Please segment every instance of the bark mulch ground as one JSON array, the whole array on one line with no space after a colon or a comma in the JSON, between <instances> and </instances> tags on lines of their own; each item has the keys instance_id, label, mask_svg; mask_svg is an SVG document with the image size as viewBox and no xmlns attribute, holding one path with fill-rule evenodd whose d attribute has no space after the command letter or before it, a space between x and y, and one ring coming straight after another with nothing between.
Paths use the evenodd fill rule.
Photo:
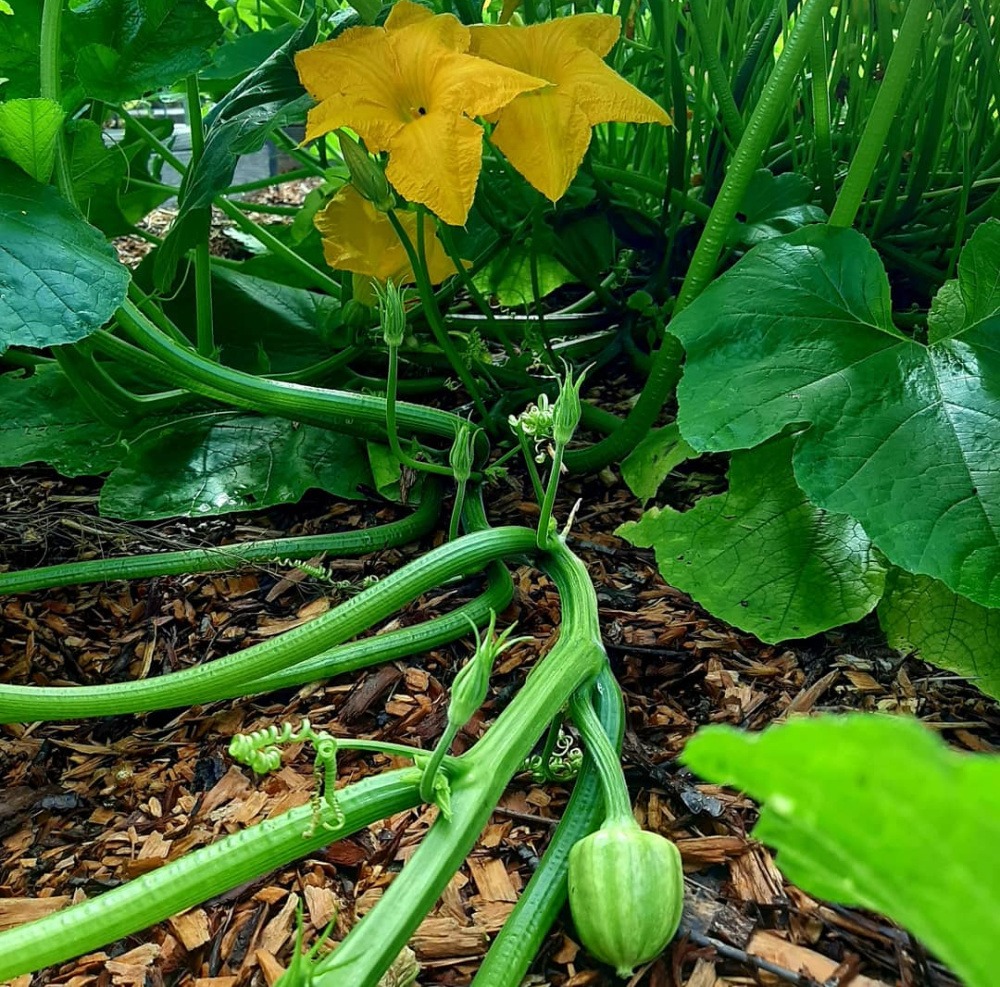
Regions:
<instances>
[{"instance_id":1,"label":"bark mulch ground","mask_svg":"<svg viewBox=\"0 0 1000 987\"><path fill-rule=\"evenodd\" d=\"M772 648L713 619L660 579L651 553L630 547L610 533L640 508L622 484L607 474L583 487L567 481L560 517L579 495L583 497L570 545L585 559L598 592L605 645L626 695L628 720L623 759L640 822L677 840L685 863L689 905L682 934L661 958L636 973L631 985L683 987L786 983L830 987L958 983L903 932L881 917L823 904L784 881L767 849L750 838L756 808L745 796L694 780L674 759L700 725L723 722L755 730L796 713L860 709L917 714L958 748L990 752L1000 737L1000 711L967 683L884 649L874 625ZM430 746L444 724L448 685L471 648L462 641L427 655L278 694L166 712L93 721L0 726L0 929L40 916L115 886L200 846L308 800L314 783L307 755L290 751L280 772L261 780L230 761L225 750L232 734L306 716L331 732ZM330 583L282 566L250 566L233 572L101 584L0 598L0 678L9 682L86 683L159 675L225 654L313 618L359 587L364 577L385 575L415 555L417 546L347 561L328 559ZM30 984L240 987L273 983L290 961L298 903L303 902L310 936L335 917L335 940L374 905L428 828L433 813L420 808L391 817L280 872L275 872L104 950L16 982ZM342 529L399 517L397 507L340 503L315 493L296 507L199 521L126 525L97 516L93 482L64 480L42 467L0 472L0 565L17 568L74 559ZM528 878L566 801L568 789L517 776L476 848L412 941L424 985L466 985ZM491 698L457 743L468 746L512 695L558 626L558 599L547 579L526 567L515 572L516 600L503 616L535 639L506 653L494 677ZM581 951L568 923L553 930L526 983L578 987L620 983ZM514 479L489 497L493 523L531 523L536 511ZM430 595L397 619L416 622L476 591L475 583ZM348 783L393 762L345 753L339 768Z\"/></svg>"}]
</instances>

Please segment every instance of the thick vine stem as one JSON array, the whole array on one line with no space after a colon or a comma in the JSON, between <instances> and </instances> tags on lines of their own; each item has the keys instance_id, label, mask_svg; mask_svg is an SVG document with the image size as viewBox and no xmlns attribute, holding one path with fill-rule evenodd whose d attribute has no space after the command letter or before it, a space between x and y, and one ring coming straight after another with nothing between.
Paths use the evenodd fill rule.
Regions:
<instances>
[{"instance_id":1,"label":"thick vine stem","mask_svg":"<svg viewBox=\"0 0 1000 987\"><path fill-rule=\"evenodd\" d=\"M495 559L531 553L535 545L535 531L518 527L505 527L476 532L432 550L331 611L280 636L211 662L151 679L132 682L128 687L82 686L72 708L55 701L51 687L0 685L0 722L51 720L141 711L189 705L203 701L205 695L237 688L231 695L242 695L248 684L349 640L427 591L453 578L478 572Z\"/></svg>"},{"instance_id":2,"label":"thick vine stem","mask_svg":"<svg viewBox=\"0 0 1000 987\"><path fill-rule=\"evenodd\" d=\"M42 918L0 933L0 980L4 981L86 953L144 928L307 855L374 822L419 804L420 771L412 767L372 776L337 791L337 799L345 821L333 831L318 827L306 837L314 809L308 805L296 808L189 853L101 895Z\"/></svg>"},{"instance_id":3,"label":"thick vine stem","mask_svg":"<svg viewBox=\"0 0 1000 987\"><path fill-rule=\"evenodd\" d=\"M623 775L618 751L605 734L603 726L592 704L589 688L585 687L575 692L569 703L569 713L581 733L588 753L593 760L601 786L606 821L630 820L634 822L630 798Z\"/></svg>"},{"instance_id":4,"label":"thick vine stem","mask_svg":"<svg viewBox=\"0 0 1000 987\"><path fill-rule=\"evenodd\" d=\"M585 751L584 762L563 815L538 866L486 956L471 987L517 987L522 981L566 899L569 852L575 843L598 828L604 815L599 774L589 751ZM624 709L620 689L606 663L594 684L591 694L602 727L615 751L620 748L624 725Z\"/></svg>"},{"instance_id":5,"label":"thick vine stem","mask_svg":"<svg viewBox=\"0 0 1000 987\"><path fill-rule=\"evenodd\" d=\"M218 365L177 344L158 328L130 301L126 300L116 314L119 324L139 345L161 360L174 381L194 392L234 406L336 429L369 438L385 439L385 400L379 397L319 388L262 378ZM405 429L451 439L462 420L447 412L399 401L396 407L397 421Z\"/></svg>"},{"instance_id":6,"label":"thick vine stem","mask_svg":"<svg viewBox=\"0 0 1000 987\"><path fill-rule=\"evenodd\" d=\"M146 578L157 576L219 571L236 568L248 563L287 559L308 559L324 551L341 556L358 555L408 543L427 534L435 525L443 498L443 485L439 482L426 482L418 509L406 518L370 529L239 543L233 545L60 564L25 570L0 573L0 594L24 593L47 588L77 585L91 582Z\"/></svg>"},{"instance_id":7,"label":"thick vine stem","mask_svg":"<svg viewBox=\"0 0 1000 987\"><path fill-rule=\"evenodd\" d=\"M597 623L596 597L585 567L560 541L538 563L558 586L563 610L559 639L481 741L461 759L451 778L451 818L439 816L406 866L375 907L334 952L319 962L312 972L313 987L339 987L344 984L375 984L387 969L471 849L509 781L551 719L557 715L564 702L578 687L598 675L605 661Z\"/></svg>"}]
</instances>

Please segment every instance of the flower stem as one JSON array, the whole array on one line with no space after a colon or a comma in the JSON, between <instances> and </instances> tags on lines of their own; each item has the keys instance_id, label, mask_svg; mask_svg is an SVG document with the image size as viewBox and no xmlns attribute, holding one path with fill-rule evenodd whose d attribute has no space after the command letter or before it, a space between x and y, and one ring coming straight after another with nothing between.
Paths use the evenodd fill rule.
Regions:
<instances>
[{"instance_id":1,"label":"flower stem","mask_svg":"<svg viewBox=\"0 0 1000 987\"><path fill-rule=\"evenodd\" d=\"M406 253L414 273L424 315L438 344L475 404L478 413L484 422L490 418L477 383L454 346L442 319L426 269L426 254L424 238L424 219L426 211L423 206L417 206L418 224L417 247L415 248L397 216L395 210L389 209L387 215Z\"/></svg>"},{"instance_id":2,"label":"flower stem","mask_svg":"<svg viewBox=\"0 0 1000 987\"><path fill-rule=\"evenodd\" d=\"M213 358L215 353L210 251L208 237L201 237L195 247L195 265L196 344L198 353L207 358ZM186 87L187 112L191 135L191 168L196 169L204 152L205 136L197 74L187 76Z\"/></svg>"}]
</instances>

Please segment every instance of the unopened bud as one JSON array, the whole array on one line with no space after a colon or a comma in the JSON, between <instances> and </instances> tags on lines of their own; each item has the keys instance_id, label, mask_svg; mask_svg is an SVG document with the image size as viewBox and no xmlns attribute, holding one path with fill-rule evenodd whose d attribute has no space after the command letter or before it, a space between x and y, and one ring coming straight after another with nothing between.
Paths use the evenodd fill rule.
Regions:
<instances>
[{"instance_id":1,"label":"unopened bud","mask_svg":"<svg viewBox=\"0 0 1000 987\"><path fill-rule=\"evenodd\" d=\"M470 478L473 464L475 431L470 423L465 422L457 428L449 456L449 463L456 482L465 482Z\"/></svg>"},{"instance_id":2,"label":"unopened bud","mask_svg":"<svg viewBox=\"0 0 1000 987\"><path fill-rule=\"evenodd\" d=\"M580 421L582 413L582 406L579 392L586 372L582 371L574 382L571 370L567 370L567 376L561 384L560 391L554 403L552 433L553 439L557 446L565 447L571 439Z\"/></svg>"},{"instance_id":3,"label":"unopened bud","mask_svg":"<svg viewBox=\"0 0 1000 987\"><path fill-rule=\"evenodd\" d=\"M510 626L494 639L496 615L493 611L485 636L480 637L478 629L474 627L477 647L474 655L456 676L451 688L451 697L447 714L449 722L456 727L464 726L483 703L487 696L491 671L496 658L510 647L529 638L509 638L515 626Z\"/></svg>"},{"instance_id":4,"label":"unopened bud","mask_svg":"<svg viewBox=\"0 0 1000 987\"><path fill-rule=\"evenodd\" d=\"M378 290L379 312L380 323L386 345L392 347L397 347L402 344L406 329L405 290L389 280L383 288Z\"/></svg>"},{"instance_id":5,"label":"unopened bud","mask_svg":"<svg viewBox=\"0 0 1000 987\"><path fill-rule=\"evenodd\" d=\"M359 193L379 210L385 212L394 207L395 201L382 168L378 165L359 143L342 130L337 131L341 153L350 175L352 183Z\"/></svg>"}]
</instances>

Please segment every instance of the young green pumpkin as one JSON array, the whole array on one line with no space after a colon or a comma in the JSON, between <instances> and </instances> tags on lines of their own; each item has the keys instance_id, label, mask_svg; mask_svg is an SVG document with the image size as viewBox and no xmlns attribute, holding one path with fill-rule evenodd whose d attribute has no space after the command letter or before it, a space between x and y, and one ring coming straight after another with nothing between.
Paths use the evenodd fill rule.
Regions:
<instances>
[{"instance_id":1,"label":"young green pumpkin","mask_svg":"<svg viewBox=\"0 0 1000 987\"><path fill-rule=\"evenodd\" d=\"M679 928L683 908L684 890L681 858L675 844L660 835L642 830L633 818L630 800L617 753L604 733L585 690L578 690L570 700L570 711L598 771L605 805L605 820L600 829L576 843L570 851L568 865L568 899L580 942L594 957L614 967L621 978L630 976L635 966L657 957Z\"/></svg>"},{"instance_id":2,"label":"young green pumpkin","mask_svg":"<svg viewBox=\"0 0 1000 987\"><path fill-rule=\"evenodd\" d=\"M683 908L683 876L680 853L672 842L655 833L644 831L630 818L615 818L594 833L574 844L569 857L568 890L571 912L581 942L594 957L614 967L621 978L632 975L634 967L656 957L672 939L679 925Z\"/></svg>"}]
</instances>

